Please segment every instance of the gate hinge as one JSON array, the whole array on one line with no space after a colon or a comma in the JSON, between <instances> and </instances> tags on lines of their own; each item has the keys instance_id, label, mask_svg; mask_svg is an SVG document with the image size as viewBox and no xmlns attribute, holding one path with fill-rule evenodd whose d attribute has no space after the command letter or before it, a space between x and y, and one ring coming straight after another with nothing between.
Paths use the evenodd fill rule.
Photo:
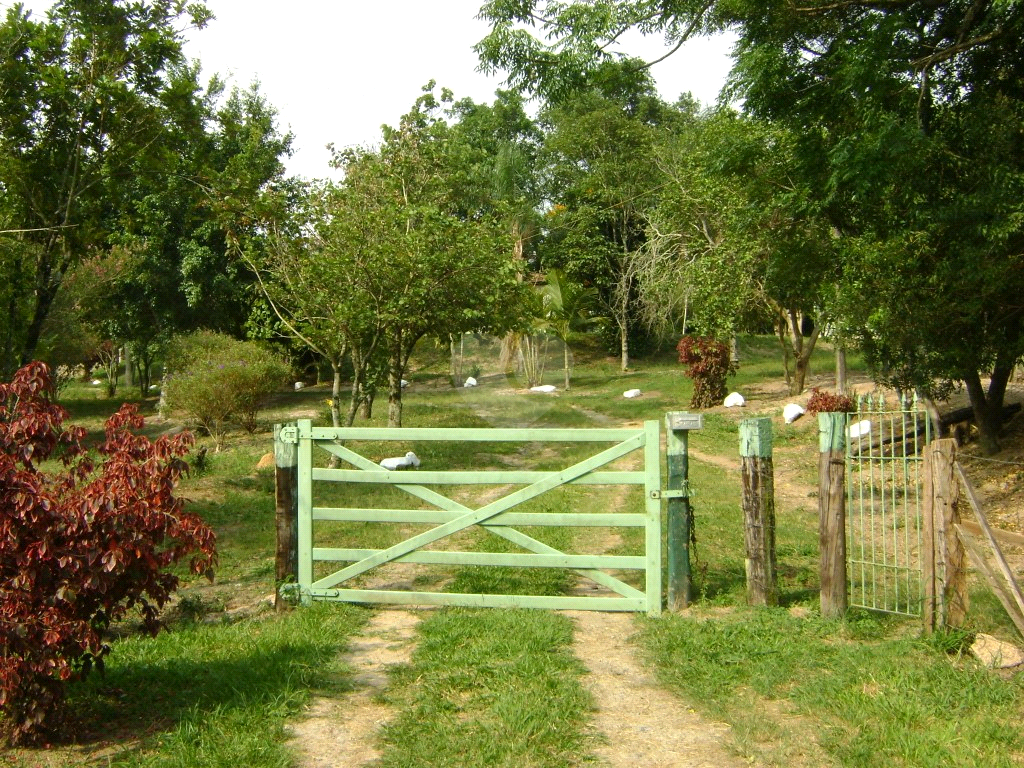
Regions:
<instances>
[{"instance_id":1,"label":"gate hinge","mask_svg":"<svg viewBox=\"0 0 1024 768\"><path fill-rule=\"evenodd\" d=\"M279 438L283 443L290 444L298 444L299 441L298 436L298 428L294 426L289 426L287 427L281 427L279 434Z\"/></svg>"},{"instance_id":2,"label":"gate hinge","mask_svg":"<svg viewBox=\"0 0 1024 768\"><path fill-rule=\"evenodd\" d=\"M664 489L659 492L657 496L652 495L652 498L659 498L670 499L687 498L694 495L692 489L687 485L680 489Z\"/></svg>"}]
</instances>

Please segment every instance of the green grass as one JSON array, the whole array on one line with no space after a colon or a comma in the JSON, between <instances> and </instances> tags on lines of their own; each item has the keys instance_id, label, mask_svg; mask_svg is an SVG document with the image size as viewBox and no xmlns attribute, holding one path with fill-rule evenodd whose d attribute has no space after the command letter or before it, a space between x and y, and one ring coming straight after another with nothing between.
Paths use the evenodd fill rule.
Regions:
<instances>
[{"instance_id":1,"label":"green grass","mask_svg":"<svg viewBox=\"0 0 1024 768\"><path fill-rule=\"evenodd\" d=\"M569 619L553 612L518 610L441 610L423 621L418 629L418 642L411 664L396 669L385 700L400 712L394 721L384 727L381 740L384 750L381 768L489 766L515 768L575 766L585 763L590 744L585 727L592 702L589 693L581 686L582 665L571 653L572 627Z\"/></svg>"},{"instance_id":2,"label":"green grass","mask_svg":"<svg viewBox=\"0 0 1024 768\"><path fill-rule=\"evenodd\" d=\"M720 465L739 467L737 423L752 414L740 410L705 414L705 429L690 436L691 450L719 460L716 464L691 458L691 485L696 489L695 610L688 615L639 620L638 647L662 683L680 696L685 706L730 724L739 751L764 765L1009 766L1024 760L1021 681L984 671L961 651L969 633L922 640L916 623L854 611L842 622L825 621L817 614L817 501L776 507L781 609L746 609L739 474ZM328 604L228 623L215 620L221 609L265 597L273 591L274 521L273 472L254 469L259 457L271 449L270 434L231 434L226 450L215 454L208 439L207 468L183 481L181 492L217 531L221 561L215 586L187 577L168 633L153 639L136 636L128 626L114 642L106 672L70 689L84 744L113 745L112 766L291 766L286 727L316 692L343 697L352 681L337 659L369 615L366 609ZM572 625L566 616L541 610L433 610L420 625L412 662L395 670L384 698L397 712L380 736L381 766L574 766L588 763L594 737L587 729L592 701L580 682L583 671L571 652ZM496 348L483 346L470 357L485 367L480 387L464 390L445 385L446 357L438 352L409 376L404 413L405 426L617 426L688 409L691 385L671 353L636 361L634 370L621 375L617 360L585 347L577 357L571 391L530 395L486 367ZM349 444L374 461L414 449L428 468L559 468L585 457L594 446L366 442ZM560 569L434 567L417 582L425 589L543 595L565 594L576 584L576 574ZM637 508L638 491L572 485L531 501L523 510ZM728 388L755 393L783 375L777 342L770 338L744 337L739 341L743 367ZM317 526L317 545L382 548L424 528L336 522ZM423 506L395 489L325 484L317 503L331 506ZM799 480L813 482L817 459L813 424L776 429L777 456L796 460ZM73 384L63 402L94 440L119 402L98 397L94 388ZM265 421L286 421L293 408L320 412L319 425L328 423L323 387L279 395ZM1013 634L1002 608L988 590L972 592L972 630ZM565 552L593 552L593 531L544 527L527 532ZM459 549L517 551L502 538L475 529L460 536ZM643 552L642 529L624 528L612 555ZM10 755L12 766L37 765L43 752ZM831 351L816 351L812 371L831 371ZM108 765L107 757L81 758L81 751L61 764ZM551 362L546 380L561 386L560 363ZM386 403L379 402L371 426L386 423ZM153 420L146 433L154 436L174 426ZM636 387L646 394L635 401L622 398L622 391ZM627 580L640 586L643 573L630 573ZM140 405L148 415L155 407L151 398Z\"/></svg>"}]
</instances>

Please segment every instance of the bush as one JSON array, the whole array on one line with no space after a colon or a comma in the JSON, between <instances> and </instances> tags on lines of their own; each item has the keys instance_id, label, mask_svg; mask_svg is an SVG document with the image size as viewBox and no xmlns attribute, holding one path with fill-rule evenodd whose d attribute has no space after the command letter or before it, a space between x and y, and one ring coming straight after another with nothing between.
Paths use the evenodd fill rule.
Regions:
<instances>
[{"instance_id":1,"label":"bush","mask_svg":"<svg viewBox=\"0 0 1024 768\"><path fill-rule=\"evenodd\" d=\"M256 416L267 396L279 388L289 374L288 366L276 356L254 342L239 341L225 335L204 331L177 339L172 343L167 362L168 375L165 386L166 407L185 412L211 435L219 449L230 423L236 422L249 432L255 431L257 425Z\"/></svg>"},{"instance_id":2,"label":"bush","mask_svg":"<svg viewBox=\"0 0 1024 768\"><path fill-rule=\"evenodd\" d=\"M699 408L708 408L721 404L726 395L726 383L728 375L735 374L738 366L731 361L729 345L711 338L688 336L683 337L678 344L679 362L687 366L686 375L694 381L694 391L690 407Z\"/></svg>"},{"instance_id":3,"label":"bush","mask_svg":"<svg viewBox=\"0 0 1024 768\"><path fill-rule=\"evenodd\" d=\"M807 404L807 411L811 414L834 412L854 412L856 408L853 398L847 395L840 395L814 388Z\"/></svg>"},{"instance_id":4,"label":"bush","mask_svg":"<svg viewBox=\"0 0 1024 768\"><path fill-rule=\"evenodd\" d=\"M10 384L0 384L0 709L5 737L14 744L56 731L61 724L64 685L101 665L110 649L102 640L108 626L138 607L145 630L154 634L160 629L159 611L179 582L166 568L186 558L195 573L206 573L215 564L214 533L196 516L185 512L173 489L187 466L181 458L192 443L188 433L152 442L131 432L144 424L134 405L125 405L107 421L98 467L80 446L86 431L79 427L62 428L67 412L51 401L52 387L47 366L34 362L17 372ZM50 473L37 466L51 456L61 458L64 468Z\"/></svg>"}]
</instances>

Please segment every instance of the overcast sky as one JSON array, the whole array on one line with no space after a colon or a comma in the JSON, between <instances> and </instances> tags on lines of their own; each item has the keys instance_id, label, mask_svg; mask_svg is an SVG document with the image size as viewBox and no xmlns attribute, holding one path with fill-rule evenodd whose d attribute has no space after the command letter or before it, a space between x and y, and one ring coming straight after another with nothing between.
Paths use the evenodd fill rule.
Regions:
<instances>
[{"instance_id":1,"label":"overcast sky","mask_svg":"<svg viewBox=\"0 0 1024 768\"><path fill-rule=\"evenodd\" d=\"M503 78L480 74L472 46L488 33L488 26L475 18L482 0L394 0L377 4L359 0L206 0L216 18L206 29L191 33L186 54L203 62L203 73L227 75L230 84L247 87L254 79L279 114L280 127L295 134L295 155L286 163L289 173L312 178L330 176L328 142L340 147L379 143L381 124L395 125L430 79L452 90L457 98L469 97L478 102L490 102ZM714 102L729 70L729 39L696 40L652 70L663 98L673 102L683 91L690 91L705 105ZM662 48L659 43L636 36L626 42L628 53L653 59ZM25 6L41 13L52 4L47 0L25 0ZM9 0L0 0L0 8L14 4Z\"/></svg>"}]
</instances>

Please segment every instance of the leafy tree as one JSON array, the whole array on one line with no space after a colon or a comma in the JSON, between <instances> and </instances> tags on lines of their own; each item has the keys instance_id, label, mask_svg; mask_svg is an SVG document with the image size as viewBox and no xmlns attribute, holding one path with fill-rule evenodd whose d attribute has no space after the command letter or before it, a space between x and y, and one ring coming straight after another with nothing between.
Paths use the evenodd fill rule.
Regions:
<instances>
[{"instance_id":1,"label":"leafy tree","mask_svg":"<svg viewBox=\"0 0 1024 768\"><path fill-rule=\"evenodd\" d=\"M545 276L546 282L541 288L543 314L547 329L563 343L563 357L564 389L570 390L570 359L569 342L572 334L594 326L601 319L594 316L597 308L597 293L593 288L569 281L563 273L557 270L551 270Z\"/></svg>"},{"instance_id":2,"label":"leafy tree","mask_svg":"<svg viewBox=\"0 0 1024 768\"><path fill-rule=\"evenodd\" d=\"M89 248L103 242L113 211L118 210L135 174L147 174L149 162L165 133L170 71L183 63L178 26L183 16L198 27L206 23L210 14L201 3L185 4L184 0L156 4L87 0L60 0L50 11L46 20L37 22L18 4L9 9L0 28L0 50L5 64L0 69L0 190L14 199L13 216L20 239L32 248L19 248L20 270L27 280L15 300L8 302L6 329L12 335L19 327L16 317L29 316L22 335L5 343L24 363L34 355L45 320L67 272Z\"/></svg>"},{"instance_id":3,"label":"leafy tree","mask_svg":"<svg viewBox=\"0 0 1024 768\"><path fill-rule=\"evenodd\" d=\"M98 450L102 458L96 466L80 444L86 432L80 427L63 428L66 412L52 402L48 369L35 362L19 370L9 384L0 384L0 563L0 706L5 734L13 743L38 738L61 727L64 686L101 666L111 648L102 641L108 626L138 608L146 631L155 634L160 628L158 614L180 579L168 568L186 560L194 573L207 573L216 561L213 532L174 496L175 484L187 466L181 458L192 443L187 433L151 441L134 433L144 422L133 406L126 405L106 422L106 438ZM50 457L63 459L64 470L40 468Z\"/></svg>"},{"instance_id":4,"label":"leafy tree","mask_svg":"<svg viewBox=\"0 0 1024 768\"><path fill-rule=\"evenodd\" d=\"M571 280L595 287L603 311L617 330L621 370L629 368L630 332L635 317L636 289L635 255L646 240L646 214L655 199L657 172L653 152L658 131L672 118L671 110L656 96L651 78L627 65L606 64L595 76L589 88L548 106L540 116L546 129L543 154L549 197L554 203L549 218L550 233L543 258L546 267L562 269Z\"/></svg>"}]
</instances>

